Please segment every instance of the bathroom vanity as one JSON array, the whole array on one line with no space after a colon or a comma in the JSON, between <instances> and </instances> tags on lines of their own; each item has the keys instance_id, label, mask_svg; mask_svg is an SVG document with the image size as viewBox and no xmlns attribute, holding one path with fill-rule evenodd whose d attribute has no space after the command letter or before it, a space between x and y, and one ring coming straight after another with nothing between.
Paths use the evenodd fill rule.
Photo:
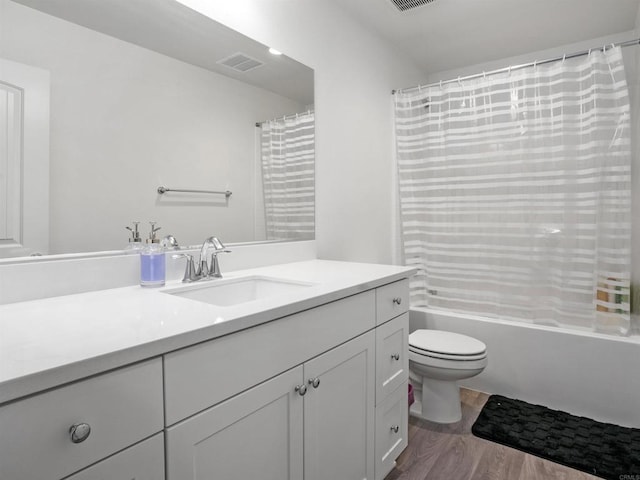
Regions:
<instances>
[{"instance_id":1,"label":"bathroom vanity","mask_svg":"<svg viewBox=\"0 0 640 480\"><path fill-rule=\"evenodd\" d=\"M162 289L120 288L0 306L0 432L0 478L15 480L93 479L182 480L205 478L244 479L382 479L389 473L397 457L407 444L408 316L409 293L408 280L413 268L314 260L234 272L224 279L185 287L178 283Z\"/></svg>"}]
</instances>

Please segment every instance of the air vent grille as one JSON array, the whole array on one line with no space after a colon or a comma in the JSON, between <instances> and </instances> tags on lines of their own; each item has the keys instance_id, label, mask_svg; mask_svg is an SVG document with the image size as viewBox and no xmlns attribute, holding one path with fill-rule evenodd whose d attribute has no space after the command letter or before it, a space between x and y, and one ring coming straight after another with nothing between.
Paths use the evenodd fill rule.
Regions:
<instances>
[{"instance_id":1,"label":"air vent grille","mask_svg":"<svg viewBox=\"0 0 640 480\"><path fill-rule=\"evenodd\" d=\"M397 9L401 11L405 11L419 7L433 2L435 0L390 0L395 5Z\"/></svg>"},{"instance_id":2,"label":"air vent grille","mask_svg":"<svg viewBox=\"0 0 640 480\"><path fill-rule=\"evenodd\" d=\"M228 67L233 69L239 72L246 72L253 69L257 68L263 65L264 63L243 53L238 52L230 56L218 61L217 63Z\"/></svg>"}]
</instances>

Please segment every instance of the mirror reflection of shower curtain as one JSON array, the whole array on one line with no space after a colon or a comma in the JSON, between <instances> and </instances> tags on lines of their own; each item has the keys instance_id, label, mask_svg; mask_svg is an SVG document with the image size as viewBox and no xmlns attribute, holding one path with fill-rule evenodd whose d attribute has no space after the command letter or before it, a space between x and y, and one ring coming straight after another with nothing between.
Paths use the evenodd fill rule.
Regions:
<instances>
[{"instance_id":1,"label":"mirror reflection of shower curtain","mask_svg":"<svg viewBox=\"0 0 640 480\"><path fill-rule=\"evenodd\" d=\"M630 104L620 46L564 61L396 93L396 130L401 226L405 263L420 268L412 287L412 304L541 324L590 329L615 334L628 334L630 327L631 180Z\"/></svg>"},{"instance_id":2,"label":"mirror reflection of shower curtain","mask_svg":"<svg viewBox=\"0 0 640 480\"><path fill-rule=\"evenodd\" d=\"M261 133L261 158L266 230L267 240L301 240L314 238L315 184L315 129L314 112L308 112L269 121L263 123Z\"/></svg>"}]
</instances>

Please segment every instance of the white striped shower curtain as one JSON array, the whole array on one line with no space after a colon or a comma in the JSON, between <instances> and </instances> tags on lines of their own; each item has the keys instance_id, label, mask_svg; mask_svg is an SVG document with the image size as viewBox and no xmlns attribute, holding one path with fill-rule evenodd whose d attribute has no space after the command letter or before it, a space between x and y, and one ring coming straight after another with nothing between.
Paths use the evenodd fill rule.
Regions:
<instances>
[{"instance_id":1,"label":"white striped shower curtain","mask_svg":"<svg viewBox=\"0 0 640 480\"><path fill-rule=\"evenodd\" d=\"M313 111L262 123L261 138L261 158L265 213L266 234L267 240L301 240L314 238L315 186L315 124Z\"/></svg>"},{"instance_id":2,"label":"white striped shower curtain","mask_svg":"<svg viewBox=\"0 0 640 480\"><path fill-rule=\"evenodd\" d=\"M420 270L411 285L412 304L541 324L593 330L625 335L630 329L630 299L631 186L630 107L620 46L569 60L440 85L398 91L394 95L402 245L405 263Z\"/></svg>"}]
</instances>

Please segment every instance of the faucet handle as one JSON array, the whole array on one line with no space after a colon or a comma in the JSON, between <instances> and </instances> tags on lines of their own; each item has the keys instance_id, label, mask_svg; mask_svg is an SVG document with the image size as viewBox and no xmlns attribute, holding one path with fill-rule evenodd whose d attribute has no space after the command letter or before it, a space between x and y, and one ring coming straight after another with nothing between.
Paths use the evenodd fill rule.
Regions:
<instances>
[{"instance_id":1,"label":"faucet handle","mask_svg":"<svg viewBox=\"0 0 640 480\"><path fill-rule=\"evenodd\" d=\"M222 250L218 250L214 251L211 255L211 267L209 273L209 277L222 278L222 276L218 260L218 253L230 253L231 250L224 249Z\"/></svg>"},{"instance_id":2,"label":"faucet handle","mask_svg":"<svg viewBox=\"0 0 640 480\"><path fill-rule=\"evenodd\" d=\"M194 263L193 255L188 254L184 253L172 255L172 258L176 259L181 258L185 258L187 259L185 268L185 272L182 281L183 283L187 283L195 281L199 279L199 276L196 270Z\"/></svg>"}]
</instances>

